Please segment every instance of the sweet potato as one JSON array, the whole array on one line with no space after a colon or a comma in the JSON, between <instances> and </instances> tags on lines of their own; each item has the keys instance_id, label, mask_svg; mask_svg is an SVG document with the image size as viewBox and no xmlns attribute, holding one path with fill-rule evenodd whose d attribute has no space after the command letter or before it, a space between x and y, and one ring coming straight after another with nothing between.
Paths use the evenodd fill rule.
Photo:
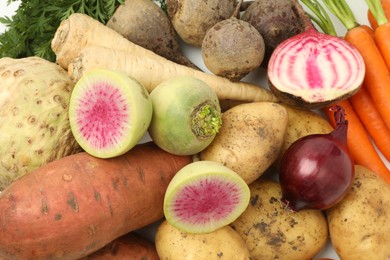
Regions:
<instances>
[{"instance_id":1,"label":"sweet potato","mask_svg":"<svg viewBox=\"0 0 390 260\"><path fill-rule=\"evenodd\" d=\"M144 237L134 232L130 232L116 239L104 247L97 251L79 260L159 260L155 244Z\"/></svg>"},{"instance_id":2,"label":"sweet potato","mask_svg":"<svg viewBox=\"0 0 390 260\"><path fill-rule=\"evenodd\" d=\"M88 255L103 247L120 236L155 222L163 217L163 198L169 182L177 171L192 161L192 157L185 157L175 156L159 149L154 143L150 142L145 144L139 144L123 156L107 159L100 159L83 152L62 158L29 173L6 188L0 195L0 259L8 258L15 259L78 259Z\"/></svg>"}]
</instances>

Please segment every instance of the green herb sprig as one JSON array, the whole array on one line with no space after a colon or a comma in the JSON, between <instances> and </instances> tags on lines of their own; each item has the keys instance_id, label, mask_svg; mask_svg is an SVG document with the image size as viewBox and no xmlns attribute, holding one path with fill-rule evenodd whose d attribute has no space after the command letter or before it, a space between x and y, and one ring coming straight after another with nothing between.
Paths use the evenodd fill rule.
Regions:
<instances>
[{"instance_id":1,"label":"green herb sprig","mask_svg":"<svg viewBox=\"0 0 390 260\"><path fill-rule=\"evenodd\" d=\"M4 24L8 29L0 36L0 57L8 57L19 58L31 56L38 56L51 61L55 61L55 55L51 49L51 41L61 21L68 18L73 13L84 13L105 24L114 13L118 5L122 4L125 0L58 0L54 1L48 0L22 0L15 14L11 17L0 17L0 23ZM15 0L8 0L7 4L17 1Z\"/></svg>"}]
</instances>

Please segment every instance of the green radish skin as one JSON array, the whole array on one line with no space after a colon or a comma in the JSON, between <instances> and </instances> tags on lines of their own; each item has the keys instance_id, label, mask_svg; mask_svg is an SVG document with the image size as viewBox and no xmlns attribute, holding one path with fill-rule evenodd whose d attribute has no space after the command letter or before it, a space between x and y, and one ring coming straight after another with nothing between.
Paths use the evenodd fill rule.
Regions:
<instances>
[{"instance_id":1,"label":"green radish skin","mask_svg":"<svg viewBox=\"0 0 390 260\"><path fill-rule=\"evenodd\" d=\"M213 89L206 83L194 77L188 76L179 76L163 82L156 87L150 94L153 105L153 116L148 131L153 141L162 149L176 155L192 155L197 153L204 149L211 143L222 124L221 117L221 110L218 98Z\"/></svg>"},{"instance_id":2,"label":"green radish skin","mask_svg":"<svg viewBox=\"0 0 390 260\"><path fill-rule=\"evenodd\" d=\"M88 153L96 157L103 158L109 158L118 156L125 153L135 146L146 133L151 120L153 107L148 91L137 81L124 73L105 69L97 69L89 72L82 77L76 84L71 96L69 108L69 117L71 130L78 144Z\"/></svg>"},{"instance_id":3,"label":"green radish skin","mask_svg":"<svg viewBox=\"0 0 390 260\"><path fill-rule=\"evenodd\" d=\"M242 178L235 172L219 163L212 161L196 161L185 166L177 172L169 184L164 197L164 214L167 221L173 226L182 231L190 233L209 233L229 224L236 220L245 210L249 204L250 195L250 191L248 186Z\"/></svg>"}]
</instances>

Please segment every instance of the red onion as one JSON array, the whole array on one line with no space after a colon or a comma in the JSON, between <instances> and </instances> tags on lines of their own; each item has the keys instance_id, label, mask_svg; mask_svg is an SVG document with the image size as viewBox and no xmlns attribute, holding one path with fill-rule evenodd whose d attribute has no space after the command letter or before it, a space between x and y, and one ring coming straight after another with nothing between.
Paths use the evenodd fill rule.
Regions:
<instances>
[{"instance_id":1,"label":"red onion","mask_svg":"<svg viewBox=\"0 0 390 260\"><path fill-rule=\"evenodd\" d=\"M282 202L290 209L294 211L298 211L302 209L317 209L321 210L329 208L340 202L350 188L354 177L354 162L348 151L347 144L347 135L348 121L345 120L343 107L337 106L335 109L336 128L329 134L314 134L303 137L297 140L287 149L282 158L279 179L282 190Z\"/></svg>"}]
</instances>

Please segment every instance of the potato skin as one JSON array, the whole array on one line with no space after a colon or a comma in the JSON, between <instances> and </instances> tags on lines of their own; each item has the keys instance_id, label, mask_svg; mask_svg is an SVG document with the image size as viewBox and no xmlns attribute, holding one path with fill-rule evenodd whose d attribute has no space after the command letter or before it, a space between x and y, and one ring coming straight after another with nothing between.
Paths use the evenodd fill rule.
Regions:
<instances>
[{"instance_id":1,"label":"potato skin","mask_svg":"<svg viewBox=\"0 0 390 260\"><path fill-rule=\"evenodd\" d=\"M21 259L25 260L52 259L78 259L98 250L115 239L127 233L155 222L163 217L163 198L169 182L177 171L192 161L190 156L175 156L159 149L154 143L150 142L135 147L124 155L109 159L100 159L84 153L80 153L57 160L29 173L6 188L0 195L0 233L5 235L0 235L0 258Z\"/></svg>"},{"instance_id":2,"label":"potato skin","mask_svg":"<svg viewBox=\"0 0 390 260\"><path fill-rule=\"evenodd\" d=\"M235 171L244 179L247 184L251 183L261 176L277 158L284 141L285 134L288 123L288 117L286 109L280 104L269 102L253 102L249 103L240 104L229 109L222 114L222 126L211 144L199 154L200 160L209 160L219 162Z\"/></svg>"},{"instance_id":3,"label":"potato skin","mask_svg":"<svg viewBox=\"0 0 390 260\"><path fill-rule=\"evenodd\" d=\"M248 249L243 239L234 229L229 226L225 226L217 230L210 233L194 234L183 232L169 224L165 219L159 226L156 233L155 243L158 255L163 260L179 260L190 259L199 260L203 259L212 260L219 260L223 259L230 260L251 259Z\"/></svg>"},{"instance_id":4,"label":"potato skin","mask_svg":"<svg viewBox=\"0 0 390 260\"><path fill-rule=\"evenodd\" d=\"M330 239L335 250L341 259L352 259L357 260L362 259L390 259L390 211L390 186L388 185L373 172L362 166L356 164L355 169L355 179L350 190L341 202L327 211L327 219L329 227Z\"/></svg>"},{"instance_id":5,"label":"potato skin","mask_svg":"<svg viewBox=\"0 0 390 260\"><path fill-rule=\"evenodd\" d=\"M285 207L280 200L282 195L280 184L274 181L261 178L249 185L251 192L251 198L249 206L239 218L230 225L245 239L253 260L259 259L298 260L309 260L319 253L326 243L328 238L328 229L326 220L324 214L318 210L303 210L296 212L292 212Z\"/></svg>"}]
</instances>

